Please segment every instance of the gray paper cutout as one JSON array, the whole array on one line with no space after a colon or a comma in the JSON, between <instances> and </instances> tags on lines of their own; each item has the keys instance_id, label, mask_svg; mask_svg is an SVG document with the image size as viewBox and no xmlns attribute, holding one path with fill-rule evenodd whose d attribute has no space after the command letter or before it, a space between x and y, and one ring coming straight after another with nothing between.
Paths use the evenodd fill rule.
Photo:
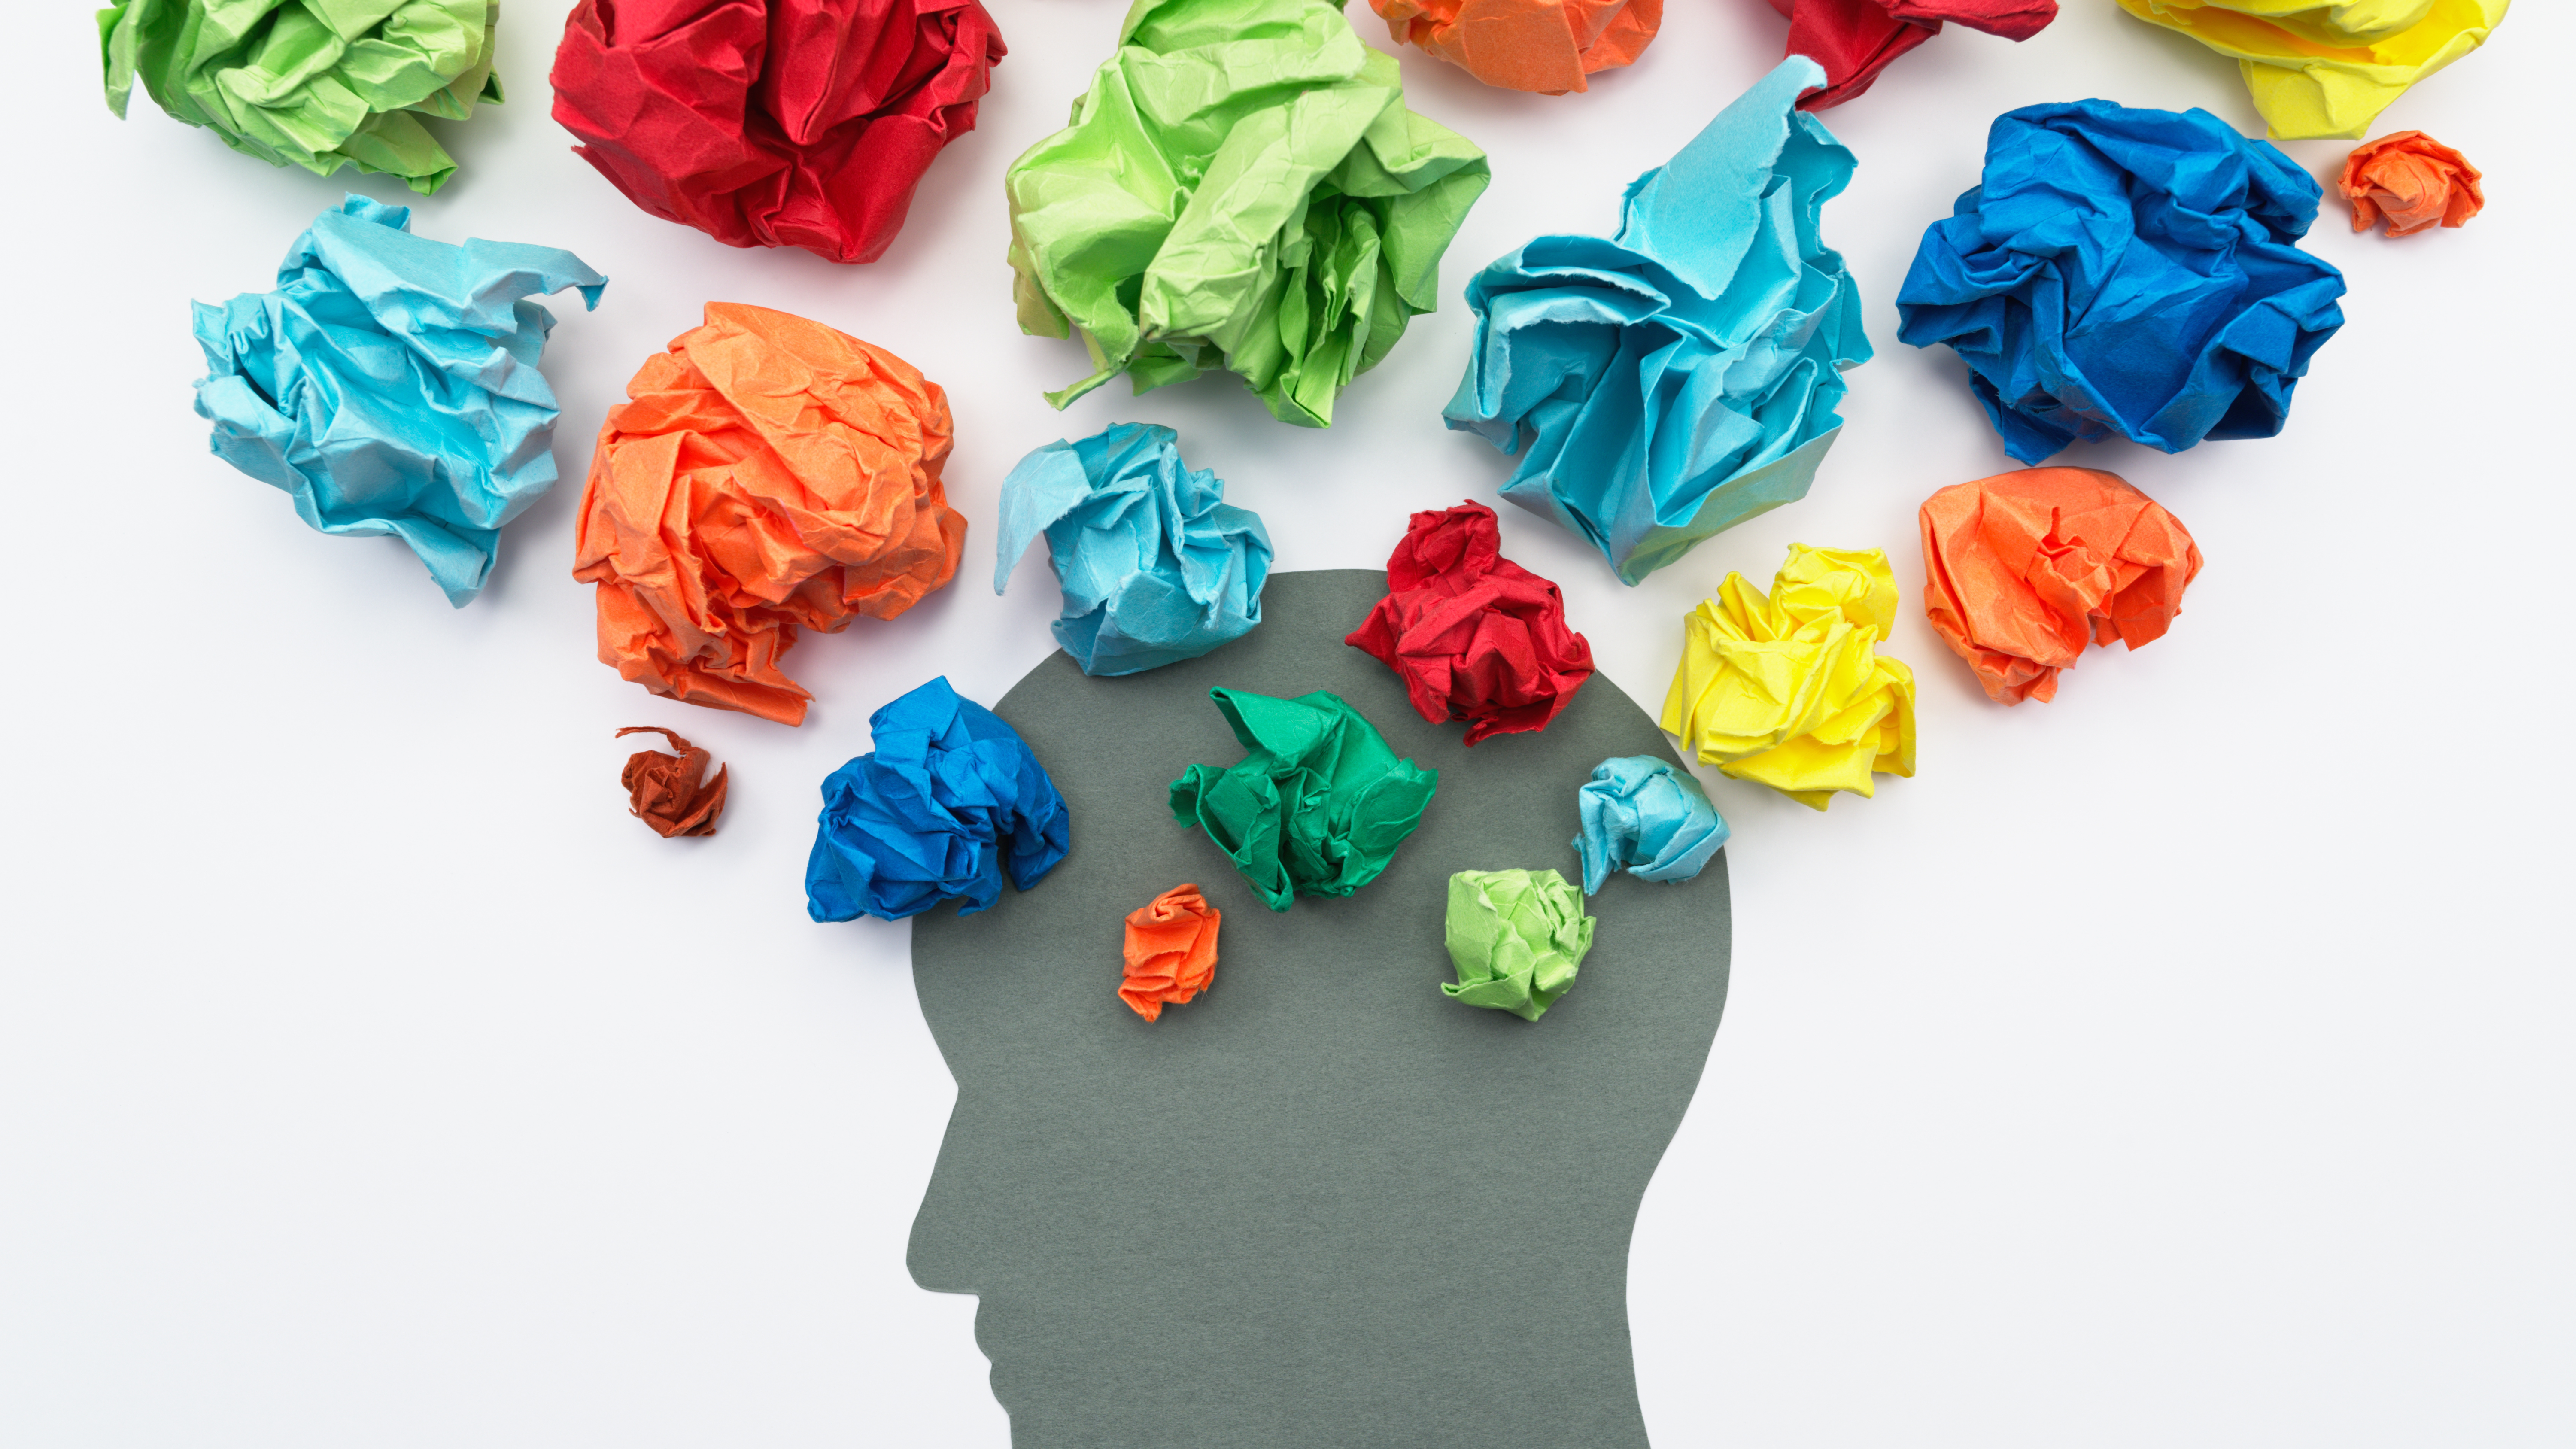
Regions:
<instances>
[{"instance_id":1,"label":"gray paper cutout","mask_svg":"<svg viewBox=\"0 0 2576 1449\"><path fill-rule=\"evenodd\" d=\"M1732 931L1723 854L1696 881L1660 886L1619 874L1588 905L1600 923L1575 987L1537 1023L1443 999L1445 880L1460 868L1555 867L1578 884L1576 791L1603 758L1672 752L1649 716L1598 674L1549 729L1462 746L1463 726L1422 722L1392 672L1341 640L1386 590L1381 571L1273 574L1261 628L1203 658L1124 678L1087 679L1061 651L1033 670L997 706L1045 765L1071 806L1072 853L1037 887L961 920L949 904L914 919L913 958L918 997L960 1093L910 1244L909 1267L923 1288L981 1295L976 1332L1019 1449L1364 1449L1627 1449L1645 1444L1624 1313L1628 1246L1642 1193L1694 1090L1722 1011ZM1188 764L1242 756L1206 691L1220 684L1284 697L1326 687L1359 709L1400 752L1442 773L1425 820L1380 879L1345 901L1300 896L1289 913L1269 912L1204 835L1171 822L1166 787ZM1224 914L1213 988L1147 1024L1117 998L1124 914L1189 880Z\"/></svg>"}]
</instances>

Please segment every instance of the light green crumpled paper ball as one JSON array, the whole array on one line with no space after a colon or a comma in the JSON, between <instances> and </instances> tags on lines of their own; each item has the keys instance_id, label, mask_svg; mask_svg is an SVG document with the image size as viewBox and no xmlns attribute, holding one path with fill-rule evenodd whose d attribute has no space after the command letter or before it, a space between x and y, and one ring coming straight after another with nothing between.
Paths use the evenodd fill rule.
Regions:
<instances>
[{"instance_id":1,"label":"light green crumpled paper ball","mask_svg":"<svg viewBox=\"0 0 2576 1449\"><path fill-rule=\"evenodd\" d=\"M1121 45L1074 108L1071 125L1023 153L1007 173L1019 323L1031 335L1082 336L1095 371L1047 400L1060 408L1123 371L1139 393L1223 366L1239 373L1281 421L1328 427L1337 391L1391 350L1412 317L1436 308L1439 259L1491 175L1479 148L1405 107L1396 59L1364 46L1332 0L1136 0L1121 29Z\"/></svg>"},{"instance_id":2,"label":"light green crumpled paper ball","mask_svg":"<svg viewBox=\"0 0 2576 1449\"><path fill-rule=\"evenodd\" d=\"M1445 940L1459 981L1440 985L1445 996L1468 1005L1505 1010L1534 1022L1573 985L1579 964L1591 945L1596 919L1584 913L1582 894L1556 870L1462 871L1450 877Z\"/></svg>"},{"instance_id":3,"label":"light green crumpled paper ball","mask_svg":"<svg viewBox=\"0 0 2576 1449\"><path fill-rule=\"evenodd\" d=\"M417 119L421 115L464 120L478 101L501 102L502 92L492 64L497 0L129 0L98 12L108 105L122 118L136 78L173 118L215 131L230 147L281 166L293 164L327 177L345 165L401 177L416 193L433 194L456 171L456 163Z\"/></svg>"}]
</instances>

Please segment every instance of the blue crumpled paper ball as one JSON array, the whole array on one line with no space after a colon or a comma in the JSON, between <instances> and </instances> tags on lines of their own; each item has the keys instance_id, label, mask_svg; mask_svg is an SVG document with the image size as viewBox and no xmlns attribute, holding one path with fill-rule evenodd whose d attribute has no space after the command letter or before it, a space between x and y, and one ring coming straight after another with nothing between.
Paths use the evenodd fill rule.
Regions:
<instances>
[{"instance_id":1,"label":"blue crumpled paper ball","mask_svg":"<svg viewBox=\"0 0 2576 1449\"><path fill-rule=\"evenodd\" d=\"M1821 206L1846 187L1857 162L1817 119L1793 108L1801 92L1825 84L1821 67L1793 54L1729 106L1669 162L1629 185L1618 237L1545 235L1487 267L1466 288L1476 330L1467 372L1443 416L1451 429L1472 430L1520 459L1502 495L1591 541L1630 585L1677 559L1702 539L1804 495L1841 425L1842 372L1871 358L1853 278L1820 237Z\"/></svg>"},{"instance_id":2,"label":"blue crumpled paper ball","mask_svg":"<svg viewBox=\"0 0 2576 1449\"><path fill-rule=\"evenodd\" d=\"M244 473L286 491L309 526L332 535L395 535L412 549L455 607L471 602L489 577L499 529L532 505L558 479L551 443L558 403L538 364L554 316L528 297L574 287L593 308L607 280L566 250L474 239L458 246L411 235L409 210L354 195L317 217L280 264L277 290L194 306L194 331L210 370L197 384L196 410L214 423L210 449Z\"/></svg>"},{"instance_id":3,"label":"blue crumpled paper ball","mask_svg":"<svg viewBox=\"0 0 2576 1449\"><path fill-rule=\"evenodd\" d=\"M1580 831L1572 843L1581 855L1586 895L1598 893L1614 870L1621 869L1650 882L1669 883L1694 878L1726 843L1731 831L1697 779L1667 761L1651 756L1613 758L1600 764L1578 792Z\"/></svg>"},{"instance_id":4,"label":"blue crumpled paper ball","mask_svg":"<svg viewBox=\"0 0 2576 1449\"><path fill-rule=\"evenodd\" d=\"M2204 440L2275 436L2313 354L2342 324L2343 274L2294 245L2316 219L2321 187L2271 143L2247 138L2206 111L2168 112L2089 100L2027 107L1998 117L1990 130L1983 182L1958 198L1952 216L1928 227L1898 298L1901 340L1917 346L1947 343L1970 365L1972 387L2013 458L2035 465L2073 442L2117 434L2172 454Z\"/></svg>"},{"instance_id":5,"label":"blue crumpled paper ball","mask_svg":"<svg viewBox=\"0 0 2576 1449\"><path fill-rule=\"evenodd\" d=\"M1031 452L1002 483L995 591L1003 593L1012 569L1042 530L1063 595L1062 615L1052 626L1059 643L1088 675L1125 675L1200 656L1257 626L1273 546L1257 514L1222 502L1224 485L1211 471L1187 469L1170 427L1128 422L1070 444L1060 440Z\"/></svg>"},{"instance_id":6,"label":"blue crumpled paper ball","mask_svg":"<svg viewBox=\"0 0 2576 1449\"><path fill-rule=\"evenodd\" d=\"M943 675L887 704L870 717L873 749L837 769L822 785L824 804L806 874L809 914L815 921L844 921L863 913L890 921L918 914L945 899L965 897L964 915L985 909L998 899L1004 869L1017 889L1028 890L1052 870L1070 849L1067 803L1020 736L994 713L957 695Z\"/></svg>"}]
</instances>

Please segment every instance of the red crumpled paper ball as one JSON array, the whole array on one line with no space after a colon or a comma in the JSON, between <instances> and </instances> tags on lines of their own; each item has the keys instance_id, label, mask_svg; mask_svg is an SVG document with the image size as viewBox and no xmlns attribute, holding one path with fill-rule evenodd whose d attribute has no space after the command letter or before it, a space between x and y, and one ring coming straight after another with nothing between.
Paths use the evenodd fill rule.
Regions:
<instances>
[{"instance_id":1,"label":"red crumpled paper ball","mask_svg":"<svg viewBox=\"0 0 2576 1449\"><path fill-rule=\"evenodd\" d=\"M2083 468L2045 467L2020 470L1941 489L1923 504L1919 516L1926 567L1925 609L1937 633L1971 666L1989 697L2000 704L2053 700L2059 671L2074 664L2088 643L2125 642L2132 651L2162 636L2180 611L2184 592L2203 564L2193 538L2176 517L2114 473Z\"/></svg>"},{"instance_id":2,"label":"red crumpled paper ball","mask_svg":"<svg viewBox=\"0 0 2576 1449\"><path fill-rule=\"evenodd\" d=\"M1467 746L1494 734L1541 730L1557 716L1595 669L1587 639L1568 630L1559 586L1499 556L1499 526L1494 510L1471 501L1445 511L1415 513L1387 565L1389 592L1346 640L1398 672L1418 713L1428 722L1468 721Z\"/></svg>"},{"instance_id":3,"label":"red crumpled paper ball","mask_svg":"<svg viewBox=\"0 0 2576 1449\"><path fill-rule=\"evenodd\" d=\"M581 0L569 18L553 66L554 118L584 143L573 149L641 208L736 246L798 246L837 262L868 262L881 256L900 228L918 182L943 146L974 128L978 103L1005 48L994 21L976 0Z\"/></svg>"},{"instance_id":4,"label":"red crumpled paper ball","mask_svg":"<svg viewBox=\"0 0 2576 1449\"><path fill-rule=\"evenodd\" d=\"M2385 217L2387 237L2401 237L2440 226L2459 227L2483 209L2482 173L2459 152L2411 129L2367 142L2350 152L2337 187L2353 208L2353 230L2365 231Z\"/></svg>"},{"instance_id":5,"label":"red crumpled paper ball","mask_svg":"<svg viewBox=\"0 0 2576 1449\"><path fill-rule=\"evenodd\" d=\"M1773 9L1792 22L1785 53L1807 55L1827 70L1828 86L1801 98L1798 109L1813 111L1838 105L1864 93L1888 63L1937 34L1946 20L2016 41L2027 39L2057 18L2057 0L1770 0Z\"/></svg>"},{"instance_id":6,"label":"red crumpled paper ball","mask_svg":"<svg viewBox=\"0 0 2576 1449\"><path fill-rule=\"evenodd\" d=\"M712 779L704 778L712 755L672 731L658 727L627 727L617 730L616 738L636 733L660 733L678 754L647 749L631 754L622 772L621 785L630 793L630 812L664 838L713 834L726 802L730 766L718 767Z\"/></svg>"}]
</instances>

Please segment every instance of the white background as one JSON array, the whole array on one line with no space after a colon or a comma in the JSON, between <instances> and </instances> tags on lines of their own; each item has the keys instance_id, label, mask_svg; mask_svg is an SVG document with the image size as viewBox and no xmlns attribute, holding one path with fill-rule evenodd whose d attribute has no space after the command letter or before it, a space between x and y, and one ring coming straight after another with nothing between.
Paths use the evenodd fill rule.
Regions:
<instances>
[{"instance_id":1,"label":"white background","mask_svg":"<svg viewBox=\"0 0 2576 1449\"><path fill-rule=\"evenodd\" d=\"M954 1091L914 1005L902 925L808 923L800 881L819 778L865 745L868 712L936 672L989 703L1051 648L1042 550L998 601L988 587L998 481L1025 449L1131 417L1165 421L1268 522L1282 569L1379 565L1409 511L1491 496L1507 461L1437 420L1462 366L1468 273L1539 231L1612 229L1619 191L1775 62L1784 28L1759 0L1679 0L1644 62L1561 100L1496 92L1408 51L1412 103L1490 150L1496 181L1448 255L1443 306L1344 398L1328 434L1278 426L1228 377L1134 399L1113 384L1058 417L1037 396L1086 370L1078 348L1015 331L1000 173L1061 118L1115 35L1117 0L997 0L1010 52L976 132L947 151L882 263L736 251L638 212L568 151L544 81L563 0L511 1L499 41L510 104L440 130L464 167L416 228L569 247L613 279L598 313L557 302L560 488L509 530L492 587L456 612L394 541L328 539L206 452L186 303L266 288L289 239L348 186L407 201L399 186L271 170L137 103L122 125L101 106L86 9L30 6L10 88L8 417L7 965L0 969L0 1442L21 1446L1003 1445L965 1299L915 1289L902 1253ZM1920 674L1921 774L1821 814L1722 779L1736 907L1734 994L1702 1089L1643 1205L1630 1283L1645 1414L1664 1446L2563 1445L2572 1442L2569 864L2569 203L2558 64L2576 42L2566 5L2519 5L2498 41L2392 108L2489 170L2492 208L2465 230L2386 242L2329 201L2311 244L2350 276L2349 326L2321 351L2283 437L2165 456L2115 443L2061 458L2120 471L2183 518L2209 560L2173 633L2141 654L2091 653L2051 705L1993 707L1920 618L1916 505L1935 488L2010 468L1950 356L1896 344L1893 296L1922 229L1976 178L1987 121L2010 106L2094 95L2257 122L2230 65L2090 0L2020 47L1953 28L1827 119L1863 162L1825 226L1858 277L1875 345L1812 497L1717 539L1634 591L1546 522L1506 507L1506 551L1563 585L1610 678L1652 708L1676 658L1680 615L1732 567L1767 583L1789 541L1889 550L1907 594L1894 651ZM567 576L577 490L605 407L708 297L797 310L894 349L949 388L960 426L947 486L973 526L955 585L903 618L801 643L787 664L820 698L802 730L656 700L594 661L590 591ZM624 813L614 726L674 725L734 767L722 834L665 843ZM2287 148L2325 177L2345 143Z\"/></svg>"}]
</instances>

